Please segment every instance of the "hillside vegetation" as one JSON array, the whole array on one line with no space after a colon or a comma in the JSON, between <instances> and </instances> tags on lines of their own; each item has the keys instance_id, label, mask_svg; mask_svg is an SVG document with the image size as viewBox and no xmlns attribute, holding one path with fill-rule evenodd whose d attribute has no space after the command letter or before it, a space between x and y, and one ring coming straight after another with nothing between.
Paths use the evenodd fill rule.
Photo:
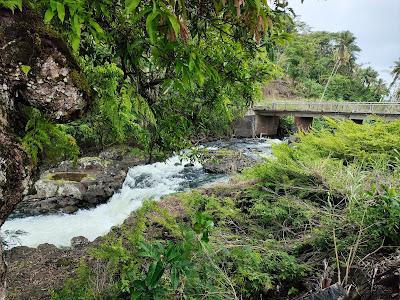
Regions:
<instances>
[{"instance_id":1,"label":"hillside vegetation","mask_svg":"<svg viewBox=\"0 0 400 300\"><path fill-rule=\"evenodd\" d=\"M277 63L283 70L283 75L281 83L289 92L289 98L306 98L322 100L349 101L356 101L369 102L382 101L388 94L388 88L375 70L370 67L361 65L357 61L357 56L361 50L358 46L355 36L350 31L338 32L310 32L303 23L297 26L297 32L293 33L291 40L286 46L276 54ZM278 97L286 98L285 93L281 93Z\"/></svg>"}]
</instances>

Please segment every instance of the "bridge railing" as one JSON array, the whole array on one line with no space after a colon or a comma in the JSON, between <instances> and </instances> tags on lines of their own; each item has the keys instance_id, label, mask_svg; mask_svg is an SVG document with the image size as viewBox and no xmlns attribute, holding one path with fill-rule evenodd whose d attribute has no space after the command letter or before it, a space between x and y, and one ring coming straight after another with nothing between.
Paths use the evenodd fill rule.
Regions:
<instances>
[{"instance_id":1,"label":"bridge railing","mask_svg":"<svg viewBox=\"0 0 400 300\"><path fill-rule=\"evenodd\" d=\"M387 114L400 114L400 103L382 102L311 102L306 102L294 101L290 102L282 101L277 102L269 102L262 105L252 107L254 111L263 110L282 112L293 112L300 111L320 113L345 113L368 114L386 115Z\"/></svg>"}]
</instances>

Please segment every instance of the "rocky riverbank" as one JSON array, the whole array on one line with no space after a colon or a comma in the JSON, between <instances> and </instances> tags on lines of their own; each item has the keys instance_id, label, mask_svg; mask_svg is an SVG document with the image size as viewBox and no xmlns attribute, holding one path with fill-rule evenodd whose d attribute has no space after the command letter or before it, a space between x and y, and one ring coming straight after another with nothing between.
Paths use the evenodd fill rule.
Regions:
<instances>
[{"instance_id":1,"label":"rocky riverbank","mask_svg":"<svg viewBox=\"0 0 400 300\"><path fill-rule=\"evenodd\" d=\"M90 279L99 291L107 289L112 283L112 276L107 268L106 261L92 257L91 250L103 244L108 245L107 241L114 241L119 239L126 239L126 232L132 232L137 225L137 221L140 216L134 211L123 225L114 228L106 236L98 238L92 242L83 237L74 237L71 242L71 247L65 248L58 248L53 245L47 244L40 245L36 248L22 247L16 247L6 252L6 258L9 268L7 276L8 288L8 299L15 300L50 300L52 291L62 288L68 278L76 278L83 275L78 272L78 267L83 261L92 271ZM303 290L298 292L296 298L288 297L283 298L276 295L267 299L329 300L348 299L374 299L378 300L395 299L391 295L391 290L398 282L396 270L400 257L400 252L386 256L381 253L374 253L365 261L366 265L376 263L377 274L373 293L366 289L360 290L360 298L342 298L345 294L345 290L341 284L327 284L325 289L317 286L319 278L315 276L304 278L301 285ZM167 197L156 204L157 209L147 214L145 236L150 239L171 240L171 235L168 226L161 222L164 218L160 215L160 211L180 222L188 222L190 217L181 195L173 195ZM194 192L205 197L215 197L219 199L229 198L238 203L249 200L245 191L255 186L256 181L232 181L196 191ZM358 283L362 282L365 270L358 270L359 274L350 273L351 279ZM324 276L328 276L326 280L331 280L329 276L335 276L329 268L324 271ZM316 262L316 272L320 272L321 262ZM306 255L297 262L306 261L310 258ZM218 238L218 232L213 232L214 238ZM125 240L124 243L130 244Z\"/></svg>"},{"instance_id":2,"label":"rocky riverbank","mask_svg":"<svg viewBox=\"0 0 400 300\"><path fill-rule=\"evenodd\" d=\"M66 213L71 214L80 209L90 208L105 202L121 187L127 174L128 168L141 164L145 164L145 160L137 155L133 155L131 149L124 147L113 147L94 156L82 157L75 162L67 161L61 162L58 166L43 172L35 184L35 194L27 196L19 206L14 216L23 215L38 215L60 213ZM102 264L89 257L88 250L100 244L103 240L111 235L119 235L121 227L115 227L104 237L100 237L91 242L83 237L76 237L71 240L71 247L58 248L50 244L42 244L35 248L20 246L7 251L9 293L10 299L27 299L25 295L29 295L29 299L50 299L51 290L60 288L68 277L74 276L80 261L84 260L99 269L104 268ZM256 158L262 151L254 145L236 148L224 142L220 145L213 145L207 148L202 158L204 171L215 174L233 174L260 162ZM178 199L171 196L158 203L167 209L173 215L183 213ZM129 225L136 216L133 212L122 227ZM184 169L184 173L194 167L189 163ZM234 145L241 142L233 141ZM206 188L204 193L208 193Z\"/></svg>"},{"instance_id":3,"label":"rocky riverbank","mask_svg":"<svg viewBox=\"0 0 400 300\"><path fill-rule=\"evenodd\" d=\"M71 161L63 161L57 167L44 171L34 185L35 194L27 195L24 199L16 208L11 217L26 216L60 213L74 213L80 209L86 209L94 207L107 201L115 192L121 188L129 168L141 164L145 164L146 160L142 157L132 154L131 150L127 147L114 147L101 152L97 156L83 157L79 159L75 162Z\"/></svg>"},{"instance_id":4,"label":"rocky riverbank","mask_svg":"<svg viewBox=\"0 0 400 300\"><path fill-rule=\"evenodd\" d=\"M130 167L147 163L143 155L133 154L130 148L118 146L110 148L101 152L97 155L82 157L75 162L71 161L63 161L57 166L44 171L34 185L34 193L27 195L12 213L11 218L27 216L45 215L59 213L73 214L80 209L89 209L106 202L113 194L121 188ZM229 174L240 173L243 169L257 164L259 160L254 156L259 152L255 149L233 149L229 147L207 149L202 155L201 160L204 170L209 173L220 174ZM249 155L249 151L253 151L255 155Z\"/></svg>"},{"instance_id":5,"label":"rocky riverbank","mask_svg":"<svg viewBox=\"0 0 400 300\"><path fill-rule=\"evenodd\" d=\"M7 280L8 286L8 299L15 300L50 300L52 291L62 288L68 278L74 277L78 276L77 269L81 262L84 262L97 270L96 278L92 278L99 284L99 289L104 288L108 283L107 266L100 260L94 259L90 254L91 249L97 247L110 238L113 240L123 236L124 230L132 230L137 218L136 212L132 212L122 225L114 228L105 236L99 237L92 242L83 237L76 237L71 240L71 247L59 248L51 244L42 244L35 248L23 246L15 247L10 250L5 251L6 261L8 265ZM179 219L188 219L179 198L173 196L169 196L157 203L160 208L164 209L173 217ZM220 189L218 185L200 190L203 194L211 194ZM240 189L243 183L233 183L225 184L234 190Z\"/></svg>"}]
</instances>

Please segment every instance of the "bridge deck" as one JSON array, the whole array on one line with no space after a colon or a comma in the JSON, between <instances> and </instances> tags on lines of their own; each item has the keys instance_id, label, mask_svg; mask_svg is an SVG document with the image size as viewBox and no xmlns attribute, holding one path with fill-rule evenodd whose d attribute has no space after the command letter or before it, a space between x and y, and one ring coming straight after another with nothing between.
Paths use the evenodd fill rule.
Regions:
<instances>
[{"instance_id":1,"label":"bridge deck","mask_svg":"<svg viewBox=\"0 0 400 300\"><path fill-rule=\"evenodd\" d=\"M400 103L388 102L320 102L281 101L277 102L271 102L261 105L253 107L253 111L257 114L268 115L289 115L291 114L308 116L325 115L343 116L356 118L358 117L363 118L368 115L376 115L391 118L400 118Z\"/></svg>"}]
</instances>

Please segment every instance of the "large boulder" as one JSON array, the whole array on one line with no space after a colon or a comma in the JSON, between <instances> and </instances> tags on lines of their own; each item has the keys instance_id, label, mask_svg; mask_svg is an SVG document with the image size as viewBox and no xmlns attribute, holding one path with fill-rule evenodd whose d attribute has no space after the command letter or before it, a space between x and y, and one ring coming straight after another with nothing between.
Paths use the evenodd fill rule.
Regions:
<instances>
[{"instance_id":1,"label":"large boulder","mask_svg":"<svg viewBox=\"0 0 400 300\"><path fill-rule=\"evenodd\" d=\"M27 156L19 145L17 141L13 136L2 131L0 126L0 226L3 224L6 218L12 211L20 200L27 189L30 177L30 168ZM6 272L6 265L3 259L3 254L2 243L0 240L0 299L5 299L6 295L6 288L5 284Z\"/></svg>"},{"instance_id":2,"label":"large boulder","mask_svg":"<svg viewBox=\"0 0 400 300\"><path fill-rule=\"evenodd\" d=\"M8 10L0 9L0 47L1 51L0 62L0 96L4 101L7 112L17 108L14 103L20 103L38 108L53 120L68 120L82 112L86 105L84 81L78 67L65 43L47 30L42 23L42 18L31 11L27 10L13 14ZM6 111L0 113L3 124L9 122L11 118L18 117L13 114L6 116Z\"/></svg>"}]
</instances>

